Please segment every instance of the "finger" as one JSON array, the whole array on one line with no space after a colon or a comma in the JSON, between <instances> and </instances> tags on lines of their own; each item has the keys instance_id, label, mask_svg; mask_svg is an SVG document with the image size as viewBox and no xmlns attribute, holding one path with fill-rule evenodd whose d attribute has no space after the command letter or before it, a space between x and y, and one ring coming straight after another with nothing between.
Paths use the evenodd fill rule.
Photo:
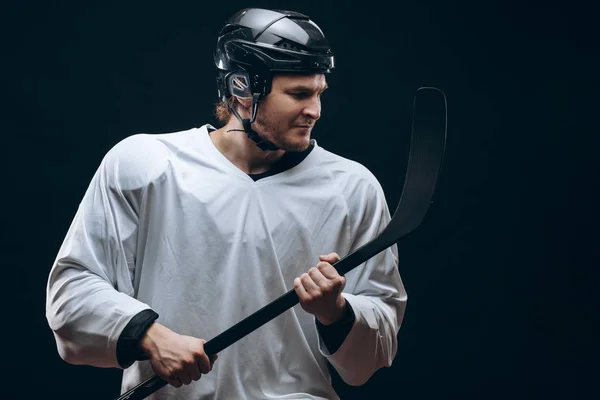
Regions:
<instances>
[{"instance_id":1,"label":"finger","mask_svg":"<svg viewBox=\"0 0 600 400\"><path fill-rule=\"evenodd\" d=\"M296 277L294 281L294 287L295 291L298 296L300 301L302 302L310 299L310 296L303 285L300 277Z\"/></svg>"},{"instance_id":2,"label":"finger","mask_svg":"<svg viewBox=\"0 0 600 400\"><path fill-rule=\"evenodd\" d=\"M313 281L311 277L308 273L303 273L300 277L302 284L306 290L307 293L311 296L319 295L321 292L321 290L317 284Z\"/></svg>"},{"instance_id":3,"label":"finger","mask_svg":"<svg viewBox=\"0 0 600 400\"><path fill-rule=\"evenodd\" d=\"M319 263L317 267L309 269L308 273L314 283L322 290L329 290L331 286L331 283L318 267L320 265L326 265L333 269L329 264L325 263Z\"/></svg>"},{"instance_id":4,"label":"finger","mask_svg":"<svg viewBox=\"0 0 600 400\"><path fill-rule=\"evenodd\" d=\"M320 255L319 258L321 261L325 261L330 263L334 263L340 260L340 256L337 253L333 252L326 255Z\"/></svg>"},{"instance_id":5,"label":"finger","mask_svg":"<svg viewBox=\"0 0 600 400\"><path fill-rule=\"evenodd\" d=\"M187 370L183 370L185 371L180 372L177 377L181 382L182 384L186 385L190 384L192 380L188 371Z\"/></svg>"},{"instance_id":6,"label":"finger","mask_svg":"<svg viewBox=\"0 0 600 400\"><path fill-rule=\"evenodd\" d=\"M205 339L201 339L202 347L203 348L200 348L196 349L196 363L199 369L202 374L206 374L211 371L212 367L212 365L209 359L204 350L204 346L207 341Z\"/></svg>"},{"instance_id":7,"label":"finger","mask_svg":"<svg viewBox=\"0 0 600 400\"><path fill-rule=\"evenodd\" d=\"M338 272L334 267L327 263L318 263L317 267L325 278L328 279L329 285L334 288L342 290L345 288L346 278L338 273Z\"/></svg>"},{"instance_id":8,"label":"finger","mask_svg":"<svg viewBox=\"0 0 600 400\"><path fill-rule=\"evenodd\" d=\"M201 377L201 373L197 365L195 363L194 365L190 367L189 374L191 380L196 381L200 379Z\"/></svg>"},{"instance_id":9,"label":"finger","mask_svg":"<svg viewBox=\"0 0 600 400\"><path fill-rule=\"evenodd\" d=\"M335 267L330 264L330 263L323 262L318 264L317 263L317 268L321 273L323 276L330 280L334 280L338 279L342 277L335 268Z\"/></svg>"},{"instance_id":10,"label":"finger","mask_svg":"<svg viewBox=\"0 0 600 400\"><path fill-rule=\"evenodd\" d=\"M214 364L218 358L219 357L218 354L213 355L210 359L211 365L211 367L215 365Z\"/></svg>"},{"instance_id":11,"label":"finger","mask_svg":"<svg viewBox=\"0 0 600 400\"><path fill-rule=\"evenodd\" d=\"M167 378L166 380L168 383L176 388L178 388L182 386L183 385L181 381L177 377Z\"/></svg>"},{"instance_id":12,"label":"finger","mask_svg":"<svg viewBox=\"0 0 600 400\"><path fill-rule=\"evenodd\" d=\"M207 355L203 353L203 355L198 357L197 360L197 365L199 369L202 374L206 374L209 373L212 368L212 367L209 360Z\"/></svg>"}]
</instances>

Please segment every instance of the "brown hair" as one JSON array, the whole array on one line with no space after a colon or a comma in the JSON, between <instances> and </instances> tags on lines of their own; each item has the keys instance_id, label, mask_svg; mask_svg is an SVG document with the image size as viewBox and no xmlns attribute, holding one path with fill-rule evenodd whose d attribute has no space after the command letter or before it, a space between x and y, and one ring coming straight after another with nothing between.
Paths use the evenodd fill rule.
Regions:
<instances>
[{"instance_id":1,"label":"brown hair","mask_svg":"<svg viewBox=\"0 0 600 400\"><path fill-rule=\"evenodd\" d=\"M236 105L236 100L234 96L231 96L228 100L223 100L215 105L215 115L218 121L223 124L227 124L232 114L228 107L228 106L235 107Z\"/></svg>"}]
</instances>

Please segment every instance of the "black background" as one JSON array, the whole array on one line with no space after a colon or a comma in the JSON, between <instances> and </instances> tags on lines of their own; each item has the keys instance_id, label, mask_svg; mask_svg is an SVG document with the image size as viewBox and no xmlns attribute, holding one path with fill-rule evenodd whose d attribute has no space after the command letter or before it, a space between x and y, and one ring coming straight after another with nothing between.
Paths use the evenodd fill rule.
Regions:
<instances>
[{"instance_id":1,"label":"black background","mask_svg":"<svg viewBox=\"0 0 600 400\"><path fill-rule=\"evenodd\" d=\"M163 133L214 123L213 104L217 101L212 54L217 34L224 21L241 7L287 8L308 14L323 29L336 53L336 68L323 99L323 114L313 134L322 147L366 165L380 180L392 210L399 200L407 154L413 92L420 86L437 86L447 94L449 109L447 150L444 168L431 210L420 228L400 243L400 272L409 295L407 313L399 335L398 353L393 366L379 371L363 387L348 387L335 376L335 386L342 399L376 398L411 399L580 399L598 396L591 380L597 377L595 336L597 269L598 124L599 50L593 30L593 10L576 3L484 1L462 2L413 0L392 4L380 1L357 3L320 1L188 2L2 2L0 19L2 118L2 245L3 297L2 398L111 399L118 395L121 371L69 365L60 359L44 314L45 286L48 272L84 192L103 155L121 139L135 133Z\"/></svg>"}]
</instances>

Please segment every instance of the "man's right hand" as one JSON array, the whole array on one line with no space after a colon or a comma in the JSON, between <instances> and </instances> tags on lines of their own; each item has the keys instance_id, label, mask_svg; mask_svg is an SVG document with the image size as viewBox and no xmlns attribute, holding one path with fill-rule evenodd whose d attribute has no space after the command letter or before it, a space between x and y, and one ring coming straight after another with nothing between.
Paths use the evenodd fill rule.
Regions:
<instances>
[{"instance_id":1,"label":"man's right hand","mask_svg":"<svg viewBox=\"0 0 600 400\"><path fill-rule=\"evenodd\" d=\"M141 348L150 359L152 367L157 376L177 388L183 385L187 385L200 379L201 374L206 374L212 370L212 366L219 355L214 355L210 360L203 349L206 340L178 334L155 321L146 332L140 343Z\"/></svg>"}]
</instances>

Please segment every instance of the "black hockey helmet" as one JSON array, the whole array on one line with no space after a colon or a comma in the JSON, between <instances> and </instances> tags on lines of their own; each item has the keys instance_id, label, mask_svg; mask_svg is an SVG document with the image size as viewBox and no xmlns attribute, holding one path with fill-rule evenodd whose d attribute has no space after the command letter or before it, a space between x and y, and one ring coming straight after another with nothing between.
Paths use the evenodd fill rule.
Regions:
<instances>
[{"instance_id":1,"label":"black hockey helmet","mask_svg":"<svg viewBox=\"0 0 600 400\"><path fill-rule=\"evenodd\" d=\"M278 149L274 144L262 139L251 128L250 124L255 121L258 100L270 92L274 73L329 73L334 67L334 57L329 44L320 28L306 15L292 11L246 8L233 15L219 33L217 44L214 54L214 58L217 69L217 82L219 99L225 101L233 95L244 98L252 98L252 119L242 119L234 108L230 106L230 111L238 118L248 136L263 150L274 150Z\"/></svg>"}]
</instances>

